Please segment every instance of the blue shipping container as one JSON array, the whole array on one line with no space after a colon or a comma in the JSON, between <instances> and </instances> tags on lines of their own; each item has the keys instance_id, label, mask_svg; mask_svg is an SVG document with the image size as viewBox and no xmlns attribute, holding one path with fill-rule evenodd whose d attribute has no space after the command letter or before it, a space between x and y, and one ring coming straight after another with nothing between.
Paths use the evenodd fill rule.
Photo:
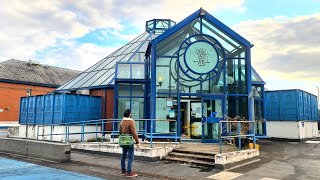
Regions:
<instances>
[{"instance_id":1,"label":"blue shipping container","mask_svg":"<svg viewBox=\"0 0 320 180\"><path fill-rule=\"evenodd\" d=\"M37 125L44 124L46 125L51 124L58 124L76 122L92 120L101 119L101 108L102 102L101 97L97 96L93 96L73 94L49 94L39 96L25 97L21 98L20 111L20 118L19 120L20 124L39 124Z\"/></svg>"},{"instance_id":2,"label":"blue shipping container","mask_svg":"<svg viewBox=\"0 0 320 180\"><path fill-rule=\"evenodd\" d=\"M27 119L27 124L33 124L35 123L35 119L36 103L36 98L34 95L33 97L29 97L28 100L28 106L27 110L28 108Z\"/></svg>"},{"instance_id":3,"label":"blue shipping container","mask_svg":"<svg viewBox=\"0 0 320 180\"><path fill-rule=\"evenodd\" d=\"M44 102L45 96L36 96L36 110L35 115L36 113L35 120L35 124L43 124L44 114L44 108L45 100Z\"/></svg>"},{"instance_id":4,"label":"blue shipping container","mask_svg":"<svg viewBox=\"0 0 320 180\"><path fill-rule=\"evenodd\" d=\"M28 103L27 98L21 98L20 103L20 108L19 119L19 123L22 124L27 124L27 101Z\"/></svg>"},{"instance_id":5,"label":"blue shipping container","mask_svg":"<svg viewBox=\"0 0 320 180\"><path fill-rule=\"evenodd\" d=\"M272 121L272 120L277 121L296 121L303 120L318 121L318 103L317 96L301 90L278 90L276 91L266 91L266 107L267 115L266 113L267 120Z\"/></svg>"}]
</instances>

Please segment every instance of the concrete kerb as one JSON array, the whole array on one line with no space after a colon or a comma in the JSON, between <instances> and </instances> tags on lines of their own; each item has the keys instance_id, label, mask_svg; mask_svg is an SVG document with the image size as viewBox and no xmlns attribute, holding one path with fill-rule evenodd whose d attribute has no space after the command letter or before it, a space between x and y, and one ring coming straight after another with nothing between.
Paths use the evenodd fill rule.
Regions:
<instances>
[{"instance_id":1,"label":"concrete kerb","mask_svg":"<svg viewBox=\"0 0 320 180\"><path fill-rule=\"evenodd\" d=\"M94 153L96 154L109 155L117 157L120 157L122 153L122 149L118 144L114 143L107 142L105 143L99 143L93 142L91 143L72 143L71 146L72 150L88 152ZM146 147L139 147L141 148L135 150L134 155L135 153L135 159L141 160L152 161L157 161L162 159L168 155L174 149L179 147L179 145L174 144L170 144L162 147L152 147L154 148Z\"/></svg>"},{"instance_id":2,"label":"concrete kerb","mask_svg":"<svg viewBox=\"0 0 320 180\"><path fill-rule=\"evenodd\" d=\"M70 144L55 143L33 140L28 139L10 138L0 137L0 152L8 153L12 154L16 154L29 157L42 159L59 162L65 162L70 161L71 157L70 155L71 151L71 147Z\"/></svg>"},{"instance_id":3,"label":"concrete kerb","mask_svg":"<svg viewBox=\"0 0 320 180\"><path fill-rule=\"evenodd\" d=\"M249 160L251 160L259 156L259 150L255 149L247 149L249 150L244 150L232 152L224 153L220 154L216 154L215 159L215 168L224 170L224 169L232 167L246 162Z\"/></svg>"}]
</instances>

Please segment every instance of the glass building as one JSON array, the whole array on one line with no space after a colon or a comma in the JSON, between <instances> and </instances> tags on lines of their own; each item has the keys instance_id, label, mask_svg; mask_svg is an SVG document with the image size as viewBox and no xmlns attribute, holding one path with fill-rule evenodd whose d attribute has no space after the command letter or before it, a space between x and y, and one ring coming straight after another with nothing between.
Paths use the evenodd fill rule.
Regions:
<instances>
[{"instance_id":1,"label":"glass building","mask_svg":"<svg viewBox=\"0 0 320 180\"><path fill-rule=\"evenodd\" d=\"M200 139L204 142L216 142L218 137L218 125L217 120L226 116L231 117L240 116L252 121L252 105L249 100L249 95L253 86L257 89L260 97L254 99L255 119L264 119L265 115L264 90L265 83L251 65L251 49L253 45L248 41L204 10L200 9L177 24L169 19L154 19L146 22L145 32L91 67L77 77L58 88L56 92L75 92L79 90L90 90L91 95L100 95L104 97L103 105L104 111L102 118L121 118L125 109L130 108L134 119L150 119L150 121L137 123L138 128L147 127L148 132L154 132L160 138L170 138L170 132L175 131L175 123L159 120L173 119L177 120L177 132L179 137ZM265 122L260 122L256 129L256 135L266 135Z\"/></svg>"}]
</instances>

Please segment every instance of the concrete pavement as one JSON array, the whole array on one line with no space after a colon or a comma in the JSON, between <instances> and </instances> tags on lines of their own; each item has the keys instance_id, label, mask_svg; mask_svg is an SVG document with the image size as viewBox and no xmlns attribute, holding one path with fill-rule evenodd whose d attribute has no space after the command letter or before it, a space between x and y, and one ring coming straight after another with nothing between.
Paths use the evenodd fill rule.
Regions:
<instances>
[{"instance_id":1,"label":"concrete pavement","mask_svg":"<svg viewBox=\"0 0 320 180\"><path fill-rule=\"evenodd\" d=\"M219 179L252 180L297 179L320 179L320 144L291 143L289 142L273 142L269 145L260 145L260 159L250 162L245 165L236 167L225 171L221 171L214 169L208 169L196 167L191 167L181 164L168 164L161 161L155 162L148 162L135 160L133 166L133 170L138 172L139 176L135 179ZM127 179L126 177L122 177L120 173L120 158L100 155L77 152L73 151L71 155L71 162L67 163L55 163L30 159L21 158L22 160L50 167L81 173L106 179ZM9 155L1 155L4 156L8 156L12 158L20 158Z\"/></svg>"}]
</instances>

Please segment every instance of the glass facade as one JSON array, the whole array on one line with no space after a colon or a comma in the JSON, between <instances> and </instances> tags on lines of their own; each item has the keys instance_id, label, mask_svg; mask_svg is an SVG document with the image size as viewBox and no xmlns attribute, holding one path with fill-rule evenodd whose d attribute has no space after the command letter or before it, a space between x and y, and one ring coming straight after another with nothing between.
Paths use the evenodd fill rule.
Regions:
<instances>
[{"instance_id":1,"label":"glass facade","mask_svg":"<svg viewBox=\"0 0 320 180\"><path fill-rule=\"evenodd\" d=\"M176 25L174 21L167 19L154 19L146 22L146 32L136 38L85 71L80 75L59 88L58 90L67 90L110 86L114 87L115 103L114 118L121 118L124 110L130 108L134 115L134 119L150 119L147 123L136 122L138 127L162 135L168 134L174 130L174 124L167 119L177 120L177 134L187 138L202 138L203 142L217 141L217 120L227 116L231 117L240 116L252 121L251 112L251 106L248 99L252 85L256 88L260 96L254 100L255 118L260 120L265 117L264 108L264 81L251 66L250 43L242 37L206 12L201 9ZM265 122L260 122L256 129L256 134L265 134Z\"/></svg>"}]
</instances>

